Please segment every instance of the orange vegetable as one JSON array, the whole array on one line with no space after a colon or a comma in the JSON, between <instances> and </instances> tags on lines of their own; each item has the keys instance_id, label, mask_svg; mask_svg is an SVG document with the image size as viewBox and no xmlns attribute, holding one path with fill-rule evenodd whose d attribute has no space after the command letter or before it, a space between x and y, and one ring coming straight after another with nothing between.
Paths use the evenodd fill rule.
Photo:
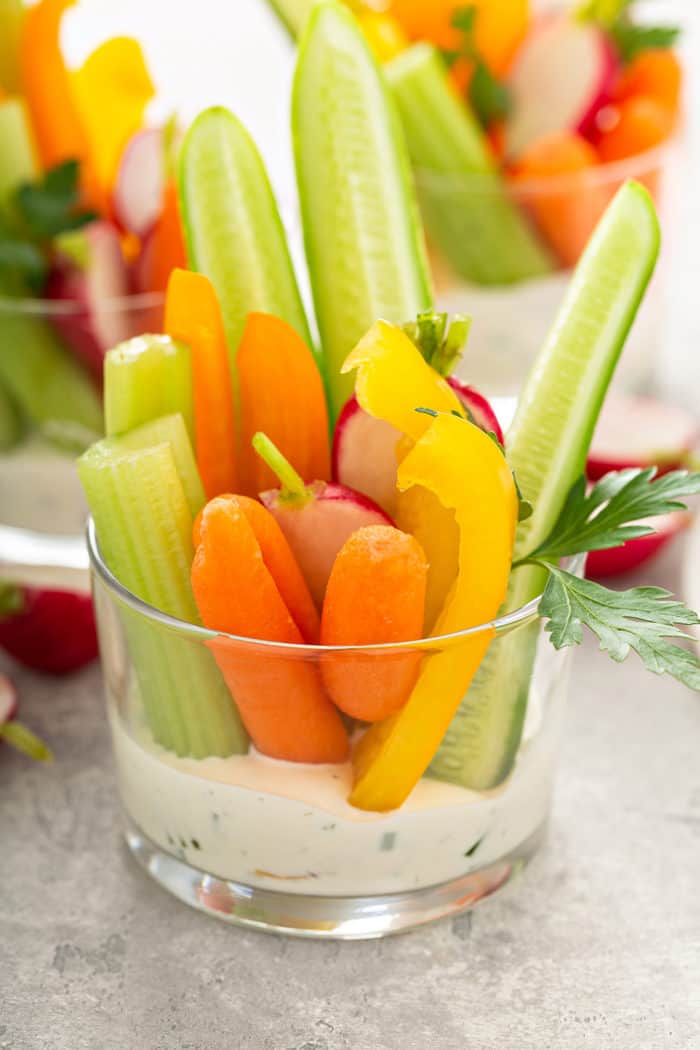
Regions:
<instances>
[{"instance_id":1,"label":"orange vegetable","mask_svg":"<svg viewBox=\"0 0 700 1050\"><path fill-rule=\"evenodd\" d=\"M333 763L347 759L349 747L347 735L339 714L323 692L317 668L307 660L285 656L227 638L217 638L208 643L238 707L242 719L256 747L269 756L296 762ZM192 568L192 587L204 625L212 630L283 643L301 643L301 635L263 559L259 543L236 496L216 498L205 507L201 520L197 547Z\"/></svg>"},{"instance_id":2,"label":"orange vegetable","mask_svg":"<svg viewBox=\"0 0 700 1050\"><path fill-rule=\"evenodd\" d=\"M598 156L593 146L580 135L565 131L541 137L528 148L511 168L510 176L519 191L523 203L565 267L573 266L578 260L609 199L609 192L597 178ZM551 180L551 189L544 184L528 186L529 180Z\"/></svg>"},{"instance_id":3,"label":"orange vegetable","mask_svg":"<svg viewBox=\"0 0 700 1050\"><path fill-rule=\"evenodd\" d=\"M401 26L396 19L385 13L366 9L358 14L358 19L365 38L377 59L381 62L388 62L399 54L408 46L409 42Z\"/></svg>"},{"instance_id":4,"label":"orange vegetable","mask_svg":"<svg viewBox=\"0 0 700 1050\"><path fill-rule=\"evenodd\" d=\"M635 96L644 96L654 99L676 114L679 109L683 75L681 64L674 52L668 49L655 49L642 52L627 66L621 72L613 89L613 101L622 102Z\"/></svg>"},{"instance_id":5,"label":"orange vegetable","mask_svg":"<svg viewBox=\"0 0 700 1050\"><path fill-rule=\"evenodd\" d=\"M195 443L197 462L207 498L237 490L236 432L227 348L220 308L214 287L206 276L177 268L172 271L168 284L165 312L165 332L189 346L191 350L195 417Z\"/></svg>"},{"instance_id":6,"label":"orange vegetable","mask_svg":"<svg viewBox=\"0 0 700 1050\"><path fill-rule=\"evenodd\" d=\"M529 0L472 0L471 4L466 4L462 0L392 0L389 10L412 40L427 40L442 48L451 49L459 45L463 37L451 25L452 16L458 9L470 6L476 7L475 39L477 50L494 74L501 75L507 71L519 44L525 35L529 24Z\"/></svg>"},{"instance_id":7,"label":"orange vegetable","mask_svg":"<svg viewBox=\"0 0 700 1050\"><path fill-rule=\"evenodd\" d=\"M156 92L140 46L136 40L128 37L116 37L108 40L90 54L80 69L70 75L77 114L84 130L91 173L98 191L99 199L95 202L104 213L109 209L119 160L127 142L141 126L146 105Z\"/></svg>"},{"instance_id":8,"label":"orange vegetable","mask_svg":"<svg viewBox=\"0 0 700 1050\"><path fill-rule=\"evenodd\" d=\"M613 162L637 155L658 146L670 137L674 129L675 120L673 112L654 98L640 95L631 97L614 107L609 107L611 118L600 132L596 143L602 162Z\"/></svg>"},{"instance_id":9,"label":"orange vegetable","mask_svg":"<svg viewBox=\"0 0 700 1050\"><path fill-rule=\"evenodd\" d=\"M317 644L319 639L319 616L305 580L285 536L273 515L259 501L243 496L235 496L238 506L248 520L260 548L265 565L273 579L304 641L310 644ZM196 518L193 533L195 548L200 543L203 509Z\"/></svg>"},{"instance_id":10,"label":"orange vegetable","mask_svg":"<svg viewBox=\"0 0 700 1050\"><path fill-rule=\"evenodd\" d=\"M141 271L141 284L143 288L152 291L166 291L171 272L176 268L185 269L187 265L184 239L179 211L177 188L174 181L165 185L162 210L158 220L144 247Z\"/></svg>"},{"instance_id":11,"label":"orange vegetable","mask_svg":"<svg viewBox=\"0 0 700 1050\"><path fill-rule=\"evenodd\" d=\"M255 494L277 486L278 480L270 469L254 452L250 441L256 432L263 431L294 466L304 481L328 480L330 476L330 457L327 406L321 377L311 352L296 331L283 320L268 314L253 313L248 316L236 357L241 405L242 473L244 491Z\"/></svg>"},{"instance_id":12,"label":"orange vegetable","mask_svg":"<svg viewBox=\"0 0 700 1050\"><path fill-rule=\"evenodd\" d=\"M325 645L368 645L416 640L422 636L428 564L420 544L413 537L390 526L366 526L352 534L338 553L329 580L323 607L320 642ZM348 715L369 722L381 720L396 712L405 704L417 679L422 653L411 650L393 654L326 654L321 665L324 684L335 704Z\"/></svg>"},{"instance_id":13,"label":"orange vegetable","mask_svg":"<svg viewBox=\"0 0 700 1050\"><path fill-rule=\"evenodd\" d=\"M41 162L44 167L49 168L69 159L85 160L88 152L86 136L76 107L71 76L65 65L60 45L60 29L63 12L74 4L76 0L40 0L35 6L27 9L22 26L20 64L24 93L30 113Z\"/></svg>"}]
</instances>

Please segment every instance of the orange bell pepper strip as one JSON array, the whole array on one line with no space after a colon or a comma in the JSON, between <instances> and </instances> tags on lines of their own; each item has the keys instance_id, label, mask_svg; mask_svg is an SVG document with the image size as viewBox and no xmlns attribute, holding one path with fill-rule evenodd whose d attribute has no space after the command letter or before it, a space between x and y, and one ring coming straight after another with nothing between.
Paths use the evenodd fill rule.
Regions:
<instances>
[{"instance_id":1,"label":"orange bell pepper strip","mask_svg":"<svg viewBox=\"0 0 700 1050\"><path fill-rule=\"evenodd\" d=\"M422 635L428 564L423 551L415 538L391 526L377 525L360 528L348 538L336 557L325 594L321 626L321 644L331 646L366 645L414 641ZM370 723L384 719L402 707L407 700L416 681L422 656L419 649L397 652L323 654L321 666L325 686L334 703L347 715Z\"/></svg>"},{"instance_id":2,"label":"orange bell pepper strip","mask_svg":"<svg viewBox=\"0 0 700 1050\"><path fill-rule=\"evenodd\" d=\"M22 26L20 53L21 78L42 165L47 169L70 159L85 162L88 154L88 143L75 100L71 75L66 67L60 45L60 30L63 13L77 0L41 0L26 11Z\"/></svg>"},{"instance_id":3,"label":"orange bell pepper strip","mask_svg":"<svg viewBox=\"0 0 700 1050\"><path fill-rule=\"evenodd\" d=\"M155 91L140 44L130 37L116 37L106 41L90 54L80 69L70 75L76 110L83 127L87 145L87 159L99 196L97 203L104 212L109 208L120 157L128 141L142 125L145 108Z\"/></svg>"},{"instance_id":4,"label":"orange bell pepper strip","mask_svg":"<svg viewBox=\"0 0 700 1050\"><path fill-rule=\"evenodd\" d=\"M221 494L236 491L238 487L236 452L237 439L226 342L220 308L214 287L206 276L177 268L172 271L168 284L165 311L165 332L174 339L185 343L191 350L195 421L195 447L197 462L206 494L209 499Z\"/></svg>"},{"instance_id":5,"label":"orange bell pepper strip","mask_svg":"<svg viewBox=\"0 0 700 1050\"><path fill-rule=\"evenodd\" d=\"M273 515L257 500L243 496L236 496L237 505L248 520L260 549L265 565L277 586L281 596L300 632L305 643L318 644L320 627L319 616L305 580L285 536ZM204 507L195 520L193 531L195 547L199 545L201 537L201 523Z\"/></svg>"},{"instance_id":6,"label":"orange bell pepper strip","mask_svg":"<svg viewBox=\"0 0 700 1050\"><path fill-rule=\"evenodd\" d=\"M268 756L289 761L316 763L337 763L346 760L350 744L341 717L323 691L318 669L307 659L265 650L253 644L219 636L208 643L235 701L243 721L256 747ZM211 630L281 643L301 643L302 637L269 571L251 525L234 496L213 499L204 510L199 529L198 544L192 568L192 587L203 624Z\"/></svg>"},{"instance_id":7,"label":"orange bell pepper strip","mask_svg":"<svg viewBox=\"0 0 700 1050\"><path fill-rule=\"evenodd\" d=\"M294 466L305 482L330 479L330 454L327 405L322 380L311 352L297 332L286 322L269 314L251 313L247 319L236 357L241 407L242 477L244 490L252 495L277 486L278 480L268 466L253 450L252 439L257 432L263 431Z\"/></svg>"},{"instance_id":8,"label":"orange bell pepper strip","mask_svg":"<svg viewBox=\"0 0 700 1050\"><path fill-rule=\"evenodd\" d=\"M434 630L435 636L447 635L494 621L506 594L518 514L518 499L513 477L501 449L489 436L464 419L439 413L399 467L398 484L402 491L418 484L432 492L444 506L453 509L459 529L459 572ZM465 694L496 631L487 627L426 652L416 685L404 707L397 714L371 727L358 742L353 757L355 779L349 802L364 810L387 811L400 807L425 772Z\"/></svg>"}]
</instances>

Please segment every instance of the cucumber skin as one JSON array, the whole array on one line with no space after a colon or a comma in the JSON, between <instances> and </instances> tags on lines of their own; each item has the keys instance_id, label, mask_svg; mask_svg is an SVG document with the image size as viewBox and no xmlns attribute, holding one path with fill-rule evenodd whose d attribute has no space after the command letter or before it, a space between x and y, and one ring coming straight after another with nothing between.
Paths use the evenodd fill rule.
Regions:
<instances>
[{"instance_id":1,"label":"cucumber skin","mask_svg":"<svg viewBox=\"0 0 700 1050\"><path fill-rule=\"evenodd\" d=\"M584 472L586 456L597 418L614 369L656 263L660 240L658 221L650 195L637 183L624 184L598 227L575 272L560 312L526 382L506 443L507 455L527 498L530 494L527 478L552 478L548 498L534 501L534 515L519 526L516 536L515 558L521 557L541 543L555 524L572 484ZM523 626L492 644L432 764L431 776L475 789L494 788L503 782L512 770L521 739L538 639L534 629ZM533 462L534 432L541 430L542 406L555 403L563 349L584 325L580 304L596 283L594 275L606 265L605 250L617 254L606 238L611 227L620 242L645 228L646 233L638 242L637 255L642 260L629 288L625 305L610 331L598 325L597 337L604 342L596 365L592 355L588 358L590 374L577 385L572 401L585 406L574 433L567 437L562 428L543 437L544 446ZM524 566L513 573L502 612L512 611L539 596L546 581L546 571L536 566ZM608 284L608 315L615 303L611 269ZM571 420L571 410L563 409L566 419ZM549 426L556 430L556 417Z\"/></svg>"},{"instance_id":2,"label":"cucumber skin","mask_svg":"<svg viewBox=\"0 0 700 1050\"><path fill-rule=\"evenodd\" d=\"M554 269L553 260L516 204L509 199L483 133L468 107L457 95L450 83L446 66L436 49L429 44L419 43L406 50L386 65L386 74L401 114L409 150L416 174L416 182L427 231L457 274L464 279L481 285L501 285L545 275Z\"/></svg>"},{"instance_id":3,"label":"cucumber skin","mask_svg":"<svg viewBox=\"0 0 700 1050\"><path fill-rule=\"evenodd\" d=\"M188 258L191 268L203 273L213 282L220 303L227 341L236 404L238 387L235 360L247 314L256 311L271 313L283 319L294 328L313 352L323 376L323 360L314 347L292 264L282 222L263 161L252 138L237 118L224 107L212 107L198 115L186 135L180 151L178 179L180 204ZM202 153L208 154L215 171L226 161L228 172L235 171L221 205L229 204L228 216L218 207L212 212L212 195L199 190L195 162L202 163ZM212 228L220 238L222 229L228 238L223 261L221 249L211 245ZM211 229L198 231L197 206ZM253 196L258 198L253 216L249 204ZM203 136L212 136L216 125L216 140L213 145ZM198 148L201 155L193 157Z\"/></svg>"},{"instance_id":4,"label":"cucumber skin","mask_svg":"<svg viewBox=\"0 0 700 1050\"><path fill-rule=\"evenodd\" d=\"M318 0L267 0L268 5L293 39L296 39L303 29L313 7Z\"/></svg>"},{"instance_id":5,"label":"cucumber skin","mask_svg":"<svg viewBox=\"0 0 700 1050\"><path fill-rule=\"evenodd\" d=\"M397 109L380 67L351 12L336 0L323 0L315 5L308 19L300 44L292 96L292 135L306 256L324 357L333 421L353 392L353 377L340 375L340 368L349 351L379 317L400 324L433 305L432 286L420 216L413 186L410 161ZM356 212L357 195L338 197L339 180L330 187L336 208L317 207L322 196L317 179L326 166L325 159L306 155L304 130L315 125L316 105L325 101L331 91L305 91L305 80L314 78L315 66L309 71L313 49L325 58L329 48L318 46L317 36L322 39L322 21L336 20L328 37L336 40L336 49L348 66L348 47L352 45L355 64L366 63L363 73L374 79L367 93L374 94L367 121L375 125L382 121L381 141L391 143L387 149L395 177L394 192L386 195L388 206L398 197L402 202L404 229L384 243L394 251L391 263L394 273L387 278L386 264L366 274L360 264L371 265L372 259L356 244L352 245L351 258L339 259L338 252L329 247L327 235L334 236L336 224L330 212L339 213L345 200L345 211ZM372 163L380 163L369 142L367 153ZM364 205L376 207L378 201L374 197ZM342 100L341 112L348 109L347 99ZM343 37L350 43L342 51ZM342 227L342 214L336 221Z\"/></svg>"},{"instance_id":6,"label":"cucumber skin","mask_svg":"<svg viewBox=\"0 0 700 1050\"><path fill-rule=\"evenodd\" d=\"M0 380L18 407L31 423L38 426L54 421L76 423L98 436L104 430L99 396L81 367L73 358L51 326L42 318L26 313L6 311L0 310Z\"/></svg>"}]
</instances>

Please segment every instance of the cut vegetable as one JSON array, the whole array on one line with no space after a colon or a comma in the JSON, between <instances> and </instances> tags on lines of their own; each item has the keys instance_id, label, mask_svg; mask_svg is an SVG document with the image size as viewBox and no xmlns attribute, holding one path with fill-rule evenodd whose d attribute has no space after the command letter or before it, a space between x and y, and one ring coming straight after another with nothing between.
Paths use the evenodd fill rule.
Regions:
<instances>
[{"instance_id":1,"label":"cut vegetable","mask_svg":"<svg viewBox=\"0 0 700 1050\"><path fill-rule=\"evenodd\" d=\"M296 330L308 346L312 345L309 331L277 207L262 160L251 138L241 123L223 107L214 107L199 115L185 136L180 155L179 193L189 261L192 268L207 275L215 287L221 307L227 339L232 378L236 390L235 360L246 317L252 311L266 312L285 320Z\"/></svg>"},{"instance_id":2,"label":"cut vegetable","mask_svg":"<svg viewBox=\"0 0 700 1050\"><path fill-rule=\"evenodd\" d=\"M545 274L552 269L551 258L515 205L508 198L486 139L475 119L455 91L442 58L434 47L418 43L387 65L386 72L400 111L413 164L425 223L428 233L457 274L479 284L505 284Z\"/></svg>"},{"instance_id":3,"label":"cut vegetable","mask_svg":"<svg viewBox=\"0 0 700 1050\"><path fill-rule=\"evenodd\" d=\"M241 408L241 469L244 491L254 496L276 484L277 477L252 446L253 436L260 431L265 433L305 481L326 481L330 476L330 460L327 407L322 379L311 352L294 329L282 320L267 314L253 313L248 315L237 355Z\"/></svg>"},{"instance_id":4,"label":"cut vegetable","mask_svg":"<svg viewBox=\"0 0 700 1050\"><path fill-rule=\"evenodd\" d=\"M8 98L0 102L0 155L2 159L0 166L0 209L5 210L11 193L22 183L34 181L38 173L35 145L25 104L20 98Z\"/></svg>"},{"instance_id":5,"label":"cut vegetable","mask_svg":"<svg viewBox=\"0 0 700 1050\"><path fill-rule=\"evenodd\" d=\"M192 516L169 443L129 450L119 441L107 441L96 444L78 460L79 475L89 502L102 555L109 568L126 588L159 610L190 623L200 623L189 580L193 553ZM231 699L211 656L201 644L186 646L182 638L169 635L161 625L125 607L122 618L149 726L158 743L180 755L202 757L246 751L247 741Z\"/></svg>"},{"instance_id":6,"label":"cut vegetable","mask_svg":"<svg viewBox=\"0 0 700 1050\"><path fill-rule=\"evenodd\" d=\"M354 394L340 413L334 432L332 473L334 481L362 493L370 498L391 516L395 516L397 501L396 476L398 463L397 448L403 434L390 423L373 417L361 407Z\"/></svg>"},{"instance_id":7,"label":"cut vegetable","mask_svg":"<svg viewBox=\"0 0 700 1050\"><path fill-rule=\"evenodd\" d=\"M587 460L586 472L589 480L596 481L608 472L633 467L657 466L664 470L682 468L700 439L700 424L696 416L677 406L650 397L610 394L606 399L596 425Z\"/></svg>"},{"instance_id":8,"label":"cut vegetable","mask_svg":"<svg viewBox=\"0 0 700 1050\"><path fill-rule=\"evenodd\" d=\"M464 383L460 380L453 376L448 376L447 381L458 397L461 403L467 411L472 421L481 429L488 433L493 433L500 444L505 445L504 435L497 417L488 399L474 387Z\"/></svg>"},{"instance_id":9,"label":"cut vegetable","mask_svg":"<svg viewBox=\"0 0 700 1050\"><path fill-rule=\"evenodd\" d=\"M221 313L214 288L204 275L177 269L170 275L165 314L165 330L174 339L181 340L191 349L197 461L208 498L237 489L237 440L226 344Z\"/></svg>"},{"instance_id":10,"label":"cut vegetable","mask_svg":"<svg viewBox=\"0 0 700 1050\"><path fill-rule=\"evenodd\" d=\"M174 182L168 182L164 188L159 216L153 228L144 236L141 253L138 259L135 271L136 282L139 290L145 292L165 292L173 269L186 267L186 253L178 201L177 187Z\"/></svg>"},{"instance_id":11,"label":"cut vegetable","mask_svg":"<svg viewBox=\"0 0 700 1050\"><path fill-rule=\"evenodd\" d=\"M509 157L516 158L537 139L553 132L573 131L586 135L591 133L596 114L609 98L618 72L618 60L608 35L593 22L575 18L569 13L544 15L518 52L508 82L513 102L512 111L506 123L506 149Z\"/></svg>"},{"instance_id":12,"label":"cut vegetable","mask_svg":"<svg viewBox=\"0 0 700 1050\"><path fill-rule=\"evenodd\" d=\"M347 353L379 316L395 322L405 321L430 305L431 293L423 240L410 175L409 163L399 119L379 68L353 16L341 4L329 1L314 7L301 42L293 92L292 119L296 166L307 258L322 345L327 363L327 378L333 417L337 416L352 392L352 379L340 376L340 367Z\"/></svg>"},{"instance_id":13,"label":"cut vegetable","mask_svg":"<svg viewBox=\"0 0 700 1050\"><path fill-rule=\"evenodd\" d=\"M418 640L422 635L428 566L422 549L414 538L390 526L371 526L358 529L348 538L336 557L325 594L321 627L321 644L331 646L362 645L367 646ZM420 650L407 650L391 654L386 652L337 654L324 654L321 665L324 684L333 701L346 715L367 722L376 722L393 714L405 704L416 681L422 656Z\"/></svg>"},{"instance_id":14,"label":"cut vegetable","mask_svg":"<svg viewBox=\"0 0 700 1050\"><path fill-rule=\"evenodd\" d=\"M313 7L318 0L268 0L268 4L294 38L300 34Z\"/></svg>"},{"instance_id":15,"label":"cut vegetable","mask_svg":"<svg viewBox=\"0 0 700 1050\"><path fill-rule=\"evenodd\" d=\"M659 248L659 223L649 194L636 183L626 183L617 194L596 231L575 272L562 307L535 362L520 397L517 412L507 436L508 457L524 495L535 506L532 516L519 525L515 553L520 558L542 542L555 524L572 484L584 471L587 452L606 389L656 262ZM501 639L487 656L431 767L432 775L475 789L486 789L501 783L509 774L520 742L539 628L537 621ZM546 578L544 569L525 567L513 573L504 610L518 609L541 593Z\"/></svg>"},{"instance_id":16,"label":"cut vegetable","mask_svg":"<svg viewBox=\"0 0 700 1050\"><path fill-rule=\"evenodd\" d=\"M124 230L143 238L154 226L162 209L165 178L165 148L163 128L144 128L132 136L122 153L116 175L112 201L112 209L116 220Z\"/></svg>"},{"instance_id":17,"label":"cut vegetable","mask_svg":"<svg viewBox=\"0 0 700 1050\"><path fill-rule=\"evenodd\" d=\"M25 10L23 0L0 0L0 86L11 95L18 95L21 91L20 50L22 26Z\"/></svg>"},{"instance_id":18,"label":"cut vegetable","mask_svg":"<svg viewBox=\"0 0 700 1050\"><path fill-rule=\"evenodd\" d=\"M124 433L139 425L164 415L178 413L184 418L191 440L194 436L194 422L191 354L188 347L163 335L146 335L133 338L110 350L106 355L104 370L104 394L106 433L108 437Z\"/></svg>"},{"instance_id":19,"label":"cut vegetable","mask_svg":"<svg viewBox=\"0 0 700 1050\"><path fill-rule=\"evenodd\" d=\"M343 761L348 755L348 738L339 715L323 692L317 668L304 659L256 650L252 644L221 637L209 643L257 749L272 757L296 762L331 763ZM192 567L192 585L202 619L210 629L248 638L287 643L302 643L301 635L267 567L250 524L234 496L217 497L206 506L200 525L197 550Z\"/></svg>"},{"instance_id":20,"label":"cut vegetable","mask_svg":"<svg viewBox=\"0 0 700 1050\"><path fill-rule=\"evenodd\" d=\"M181 414L175 414L158 418L137 427L113 441L112 446L102 443L105 449L110 447L116 451L128 451L146 449L163 444L169 445L177 472L192 516L196 516L201 510L205 502L205 493L195 460L190 439Z\"/></svg>"}]
</instances>

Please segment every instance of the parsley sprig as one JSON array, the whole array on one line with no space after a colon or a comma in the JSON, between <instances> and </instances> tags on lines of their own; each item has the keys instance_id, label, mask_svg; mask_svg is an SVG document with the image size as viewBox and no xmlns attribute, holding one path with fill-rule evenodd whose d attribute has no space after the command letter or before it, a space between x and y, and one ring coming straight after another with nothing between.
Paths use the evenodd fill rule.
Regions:
<instances>
[{"instance_id":1,"label":"parsley sprig","mask_svg":"<svg viewBox=\"0 0 700 1050\"><path fill-rule=\"evenodd\" d=\"M587 493L583 477L575 483L556 524L546 540L513 566L536 565L548 570L548 579L538 608L552 642L557 649L581 643L584 625L597 636L601 648L617 661L623 661L633 649L649 670L656 674L667 673L695 690L700 691L700 661L696 655L671 639L683 641L689 637L680 627L700 625L700 617L660 587L638 587L618 592L590 580L580 579L558 565L562 558L589 551L612 548L637 537L653 534L654 529L638 520L686 508L683 499L700 493L700 474L677 470L658 477L654 468L644 470L630 469L608 474Z\"/></svg>"},{"instance_id":2,"label":"parsley sprig","mask_svg":"<svg viewBox=\"0 0 700 1050\"><path fill-rule=\"evenodd\" d=\"M634 0L584 0L577 10L580 18L598 23L609 33L623 62L627 64L645 50L671 48L676 43L681 31L678 26L641 24L635 21L633 12Z\"/></svg>"},{"instance_id":3,"label":"parsley sprig","mask_svg":"<svg viewBox=\"0 0 700 1050\"><path fill-rule=\"evenodd\" d=\"M469 101L479 121L484 127L488 127L491 123L508 115L511 107L510 93L505 85L494 76L479 51L476 41L475 32L478 9L474 4L455 9L451 18L451 24L460 34L460 44L454 49L443 49L443 56L448 65L452 67L459 59L466 59L473 67L469 88Z\"/></svg>"},{"instance_id":4,"label":"parsley sprig","mask_svg":"<svg viewBox=\"0 0 700 1050\"><path fill-rule=\"evenodd\" d=\"M50 263L51 247L56 238L66 233L78 230L97 217L94 212L81 208L79 196L79 163L74 160L69 160L47 171L37 182L26 182L17 187L0 219L0 276L5 284L20 291L25 287L37 295L43 290Z\"/></svg>"}]
</instances>

